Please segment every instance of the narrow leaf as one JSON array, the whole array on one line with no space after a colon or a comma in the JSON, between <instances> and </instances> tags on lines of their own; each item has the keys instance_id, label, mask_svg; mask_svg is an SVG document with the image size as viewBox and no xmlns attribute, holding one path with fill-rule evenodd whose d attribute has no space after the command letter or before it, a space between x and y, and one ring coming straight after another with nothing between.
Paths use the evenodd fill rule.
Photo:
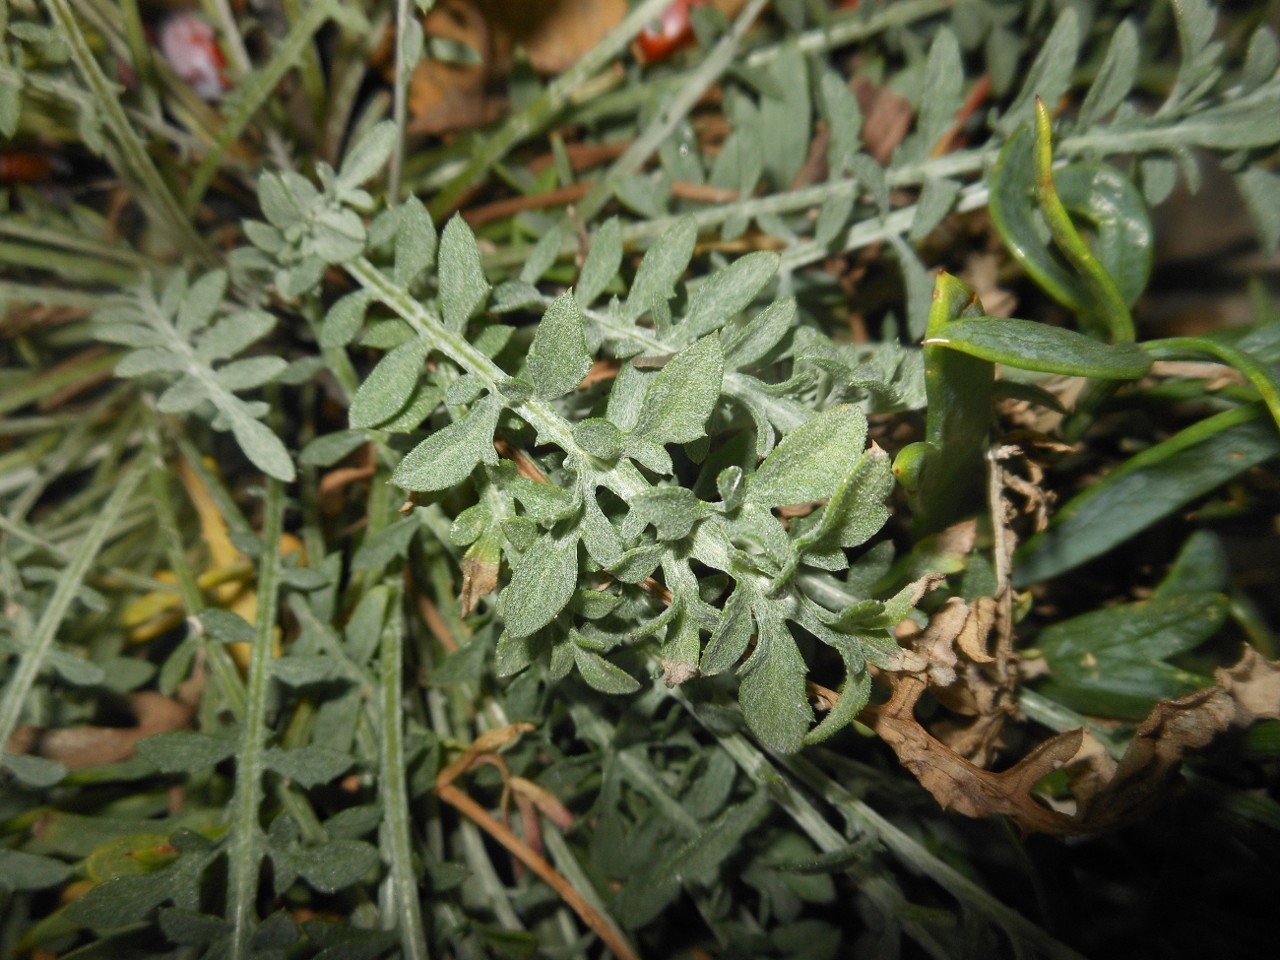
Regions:
<instances>
[{"instance_id":1,"label":"narrow leaf","mask_svg":"<svg viewBox=\"0 0 1280 960\"><path fill-rule=\"evenodd\" d=\"M982 359L1024 369L1065 375L1112 379L1135 379L1144 375L1151 366L1151 357L1134 343L1108 344L1076 332L1038 322L1011 318L982 317L954 321L941 325L939 330L923 342L928 345L942 345Z\"/></svg>"},{"instance_id":2,"label":"narrow leaf","mask_svg":"<svg viewBox=\"0 0 1280 960\"><path fill-rule=\"evenodd\" d=\"M437 238L434 224L428 211L417 197L411 197L401 205L396 234L393 279L398 285L409 286L435 261Z\"/></svg>"},{"instance_id":3,"label":"narrow leaf","mask_svg":"<svg viewBox=\"0 0 1280 960\"><path fill-rule=\"evenodd\" d=\"M652 308L654 301L667 301L673 297L675 284L683 275L692 257L697 237L696 221L691 217L683 217L650 247L640 265L623 310L623 317L632 322Z\"/></svg>"},{"instance_id":4,"label":"narrow leaf","mask_svg":"<svg viewBox=\"0 0 1280 960\"><path fill-rule=\"evenodd\" d=\"M585 308L591 305L618 274L621 264L623 249L620 223L615 216L601 224L594 235L577 283L575 295L580 306Z\"/></svg>"}]
</instances>

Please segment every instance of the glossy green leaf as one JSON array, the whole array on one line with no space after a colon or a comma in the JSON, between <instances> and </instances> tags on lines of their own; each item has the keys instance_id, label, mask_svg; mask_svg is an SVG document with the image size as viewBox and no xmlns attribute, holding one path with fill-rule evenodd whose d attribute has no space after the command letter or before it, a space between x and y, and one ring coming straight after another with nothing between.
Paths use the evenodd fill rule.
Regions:
<instances>
[{"instance_id":1,"label":"glossy green leaf","mask_svg":"<svg viewBox=\"0 0 1280 960\"><path fill-rule=\"evenodd\" d=\"M352 399L348 413L350 427L357 429L375 426L399 412L407 403L423 372L425 362L431 348L430 341L424 338L417 338L397 347L383 357L365 379Z\"/></svg>"},{"instance_id":2,"label":"glossy green leaf","mask_svg":"<svg viewBox=\"0 0 1280 960\"><path fill-rule=\"evenodd\" d=\"M446 328L455 333L461 332L470 318L481 308L487 299L490 288L482 270L479 250L471 229L460 216L455 215L445 227L440 239L438 257L439 297L442 319Z\"/></svg>"},{"instance_id":3,"label":"glossy green leaf","mask_svg":"<svg viewBox=\"0 0 1280 960\"><path fill-rule=\"evenodd\" d=\"M1140 452L1060 509L1049 529L1026 542L1014 558L1014 585L1020 588L1059 575L1102 554L1236 476L1280 454L1280 435L1260 404L1225 411L1187 428L1168 440Z\"/></svg>"},{"instance_id":4,"label":"glossy green leaf","mask_svg":"<svg viewBox=\"0 0 1280 960\"><path fill-rule=\"evenodd\" d=\"M1152 362L1151 356L1133 343L1108 344L1076 332L1033 321L1010 318L983 317L950 321L931 333L925 344L945 346L982 359L1024 369L1064 375L1110 379L1135 379L1145 375Z\"/></svg>"},{"instance_id":5,"label":"glossy green leaf","mask_svg":"<svg viewBox=\"0 0 1280 960\"><path fill-rule=\"evenodd\" d=\"M508 634L515 638L525 637L551 622L570 601L577 587L578 571L577 538L568 538L558 542L548 535L541 538L512 564L511 580L500 596Z\"/></svg>"},{"instance_id":6,"label":"glossy green leaf","mask_svg":"<svg viewBox=\"0 0 1280 960\"><path fill-rule=\"evenodd\" d=\"M529 365L538 397L542 399L553 399L572 392L582 381L591 367L591 359L587 352L581 313L572 291L567 291L555 300L547 309L537 328L529 356Z\"/></svg>"},{"instance_id":7,"label":"glossy green leaf","mask_svg":"<svg viewBox=\"0 0 1280 960\"><path fill-rule=\"evenodd\" d=\"M500 410L497 400L490 396L475 404L464 417L435 432L406 455L392 475L392 482L407 490L424 492L447 489L465 480L480 461L496 462L492 441Z\"/></svg>"}]
</instances>

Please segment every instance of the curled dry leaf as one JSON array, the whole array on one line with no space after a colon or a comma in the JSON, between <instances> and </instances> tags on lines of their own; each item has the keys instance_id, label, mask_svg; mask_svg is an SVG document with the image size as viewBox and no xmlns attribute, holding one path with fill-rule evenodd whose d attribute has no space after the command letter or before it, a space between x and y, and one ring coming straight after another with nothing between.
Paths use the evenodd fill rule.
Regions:
<instances>
[{"instance_id":1,"label":"curled dry leaf","mask_svg":"<svg viewBox=\"0 0 1280 960\"><path fill-rule=\"evenodd\" d=\"M893 694L887 703L865 711L870 724L942 807L975 817L1007 815L1024 831L1061 835L1093 834L1141 818L1162 800L1178 773L1183 759L1229 729L1242 729L1261 719L1280 718L1280 661L1267 661L1250 648L1234 667L1217 670L1217 684L1174 701L1161 701L1141 724L1123 758L1115 765L1079 730L1065 732L1046 741L1008 770L996 773L978 767L925 730L914 717L914 706L929 686L926 674L892 676ZM1036 801L1031 792L1037 782L1064 765L1073 770L1072 789L1078 806L1076 816L1056 812Z\"/></svg>"}]
</instances>

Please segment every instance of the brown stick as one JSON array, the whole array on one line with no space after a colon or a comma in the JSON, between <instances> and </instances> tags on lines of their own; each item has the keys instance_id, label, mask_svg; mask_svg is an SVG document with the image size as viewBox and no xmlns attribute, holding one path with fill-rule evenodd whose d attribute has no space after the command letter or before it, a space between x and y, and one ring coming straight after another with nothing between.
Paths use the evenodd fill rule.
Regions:
<instances>
[{"instance_id":1,"label":"brown stick","mask_svg":"<svg viewBox=\"0 0 1280 960\"><path fill-rule=\"evenodd\" d=\"M619 960L639 960L638 955L601 915L582 897L577 890L542 857L537 854L512 831L494 818L487 811L459 789L447 784L436 788L437 795L475 823L526 865L554 890L588 927L594 931Z\"/></svg>"}]
</instances>

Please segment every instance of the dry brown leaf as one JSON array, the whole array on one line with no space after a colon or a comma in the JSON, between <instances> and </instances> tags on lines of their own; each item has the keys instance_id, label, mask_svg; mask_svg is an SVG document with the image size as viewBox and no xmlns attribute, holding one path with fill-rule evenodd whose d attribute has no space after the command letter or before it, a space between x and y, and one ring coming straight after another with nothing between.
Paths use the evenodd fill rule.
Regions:
<instances>
[{"instance_id":1,"label":"dry brown leaf","mask_svg":"<svg viewBox=\"0 0 1280 960\"><path fill-rule=\"evenodd\" d=\"M929 686L924 674L892 677L893 693L888 703L868 709L865 714L873 728L943 807L974 817L1008 815L1023 831L1063 835L1098 833L1141 818L1162 801L1175 780L1183 759L1229 729L1243 729L1258 720L1280 718L1280 661L1268 661L1248 647L1236 666L1217 670L1217 685L1176 700L1159 702L1138 729L1124 757L1116 765L1083 730L1068 731L1047 740L1011 768L998 774L979 768L925 730L914 717L915 704ZM1039 804L1030 792L1039 780L1065 765L1069 770L1078 813L1073 817Z\"/></svg>"},{"instance_id":2,"label":"dry brown leaf","mask_svg":"<svg viewBox=\"0 0 1280 960\"><path fill-rule=\"evenodd\" d=\"M914 120L914 112L909 100L861 76L850 80L850 87L857 100L864 119L861 134L862 141L869 154L880 164L886 164L896 148L904 139Z\"/></svg>"},{"instance_id":3,"label":"dry brown leaf","mask_svg":"<svg viewBox=\"0 0 1280 960\"><path fill-rule=\"evenodd\" d=\"M488 595L497 589L499 576L499 563L481 560L468 554L464 556L461 564L462 570L462 586L460 598L461 607L460 615L464 617L469 615L475 608L480 599Z\"/></svg>"},{"instance_id":4,"label":"dry brown leaf","mask_svg":"<svg viewBox=\"0 0 1280 960\"><path fill-rule=\"evenodd\" d=\"M127 701L136 721L133 727L86 726L46 729L24 726L14 732L6 748L10 753L29 753L57 761L72 770L101 766L126 760L135 755L137 741L154 734L184 729L190 725L203 688L203 673L181 684L176 697L169 697L154 691L141 691L128 695Z\"/></svg>"}]
</instances>

